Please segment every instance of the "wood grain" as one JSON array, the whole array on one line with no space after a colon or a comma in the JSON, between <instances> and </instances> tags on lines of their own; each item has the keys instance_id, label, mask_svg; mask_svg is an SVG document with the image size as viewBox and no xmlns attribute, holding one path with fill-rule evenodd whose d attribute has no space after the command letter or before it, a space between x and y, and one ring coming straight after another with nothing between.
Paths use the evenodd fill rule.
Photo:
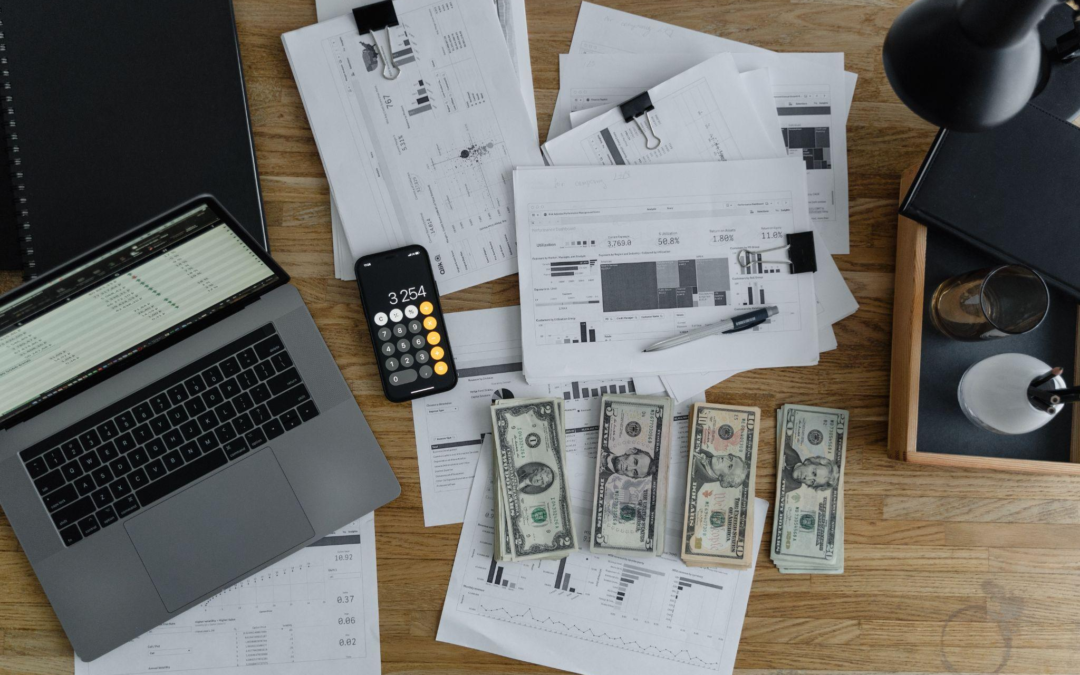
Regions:
<instances>
[{"instance_id":1,"label":"wood grain","mask_svg":"<svg viewBox=\"0 0 1080 675\"><path fill-rule=\"evenodd\" d=\"M801 675L835 673L1080 673L1080 477L1023 475L895 462L887 457L892 328L897 236L896 200L901 172L920 161L936 131L907 110L892 94L879 61L884 34L907 0L604 0L621 9L781 51L842 51L859 79L849 125L852 254L836 258L862 309L836 327L840 349L826 354L816 368L759 371L739 375L708 391L708 399L773 409L786 402L845 407L853 414L847 483L847 573L833 578L781 575L761 553L737 662L739 675ZM389 404L381 394L354 284L333 280L327 182L280 41L281 33L315 22L314 0L234 0L273 254L293 277L403 486L403 496L376 515L384 673L471 675L529 675L549 670L434 641L460 527L423 529L410 406ZM65 675L72 673L71 650L5 519L0 515L0 675L35 673ZM527 0L539 125L545 135L558 88L557 55L569 48L579 0ZM517 304L517 278L513 276L445 297L446 312ZM770 443L763 447L756 493L772 500L776 461ZM0 290L14 287L18 278L0 274Z\"/></svg>"}]
</instances>

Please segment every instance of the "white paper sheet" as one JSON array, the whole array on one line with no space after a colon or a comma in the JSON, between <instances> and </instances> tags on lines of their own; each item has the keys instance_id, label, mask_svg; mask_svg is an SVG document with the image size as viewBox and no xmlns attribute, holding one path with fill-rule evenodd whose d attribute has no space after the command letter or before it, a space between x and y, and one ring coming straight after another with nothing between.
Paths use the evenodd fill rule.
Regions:
<instances>
[{"instance_id":1,"label":"white paper sheet","mask_svg":"<svg viewBox=\"0 0 1080 675\"><path fill-rule=\"evenodd\" d=\"M75 675L150 675L163 672L183 672L195 675L243 675L249 673L276 675L377 675L381 674L374 516L370 514L268 568L89 664L75 657Z\"/></svg>"},{"instance_id":2,"label":"white paper sheet","mask_svg":"<svg viewBox=\"0 0 1080 675\"><path fill-rule=\"evenodd\" d=\"M455 364L459 377L458 385L452 391L412 401L412 408L426 527L462 522L474 474L482 436L491 433L490 405L495 398L546 396L562 397L565 401L567 450L570 459L596 454L600 396L605 393L636 393L634 379L622 377L593 381L570 381L559 384L527 384L522 372L520 307L501 308L445 314L448 334L453 335ZM686 445L686 417L690 402L704 400L699 391L687 396L686 404L676 411L676 443Z\"/></svg>"},{"instance_id":3,"label":"white paper sheet","mask_svg":"<svg viewBox=\"0 0 1080 675\"><path fill-rule=\"evenodd\" d=\"M492 460L489 440L479 462L437 636L438 640L585 675L656 672L672 675L728 674L732 673L769 503L759 498L755 502L753 565L746 571L686 567L672 552L681 540L681 527L668 528L668 552L657 558L630 558L594 554L582 549L559 561L497 563L492 556L493 527L491 489ZM681 522L685 484L685 446L681 453L682 471L672 467L669 476L682 475L682 489L669 492L669 525ZM584 529L589 520L588 502L573 501L577 524ZM591 484L591 473L577 478Z\"/></svg>"},{"instance_id":4,"label":"white paper sheet","mask_svg":"<svg viewBox=\"0 0 1080 675\"><path fill-rule=\"evenodd\" d=\"M786 156L776 146L760 120L731 54L718 54L647 90L654 108L647 117L627 122L618 108L612 109L544 144L542 150L549 163L556 166L592 165L596 164L625 165L770 158ZM661 140L657 148L649 150L643 129Z\"/></svg>"},{"instance_id":5,"label":"white paper sheet","mask_svg":"<svg viewBox=\"0 0 1080 675\"><path fill-rule=\"evenodd\" d=\"M806 208L805 169L797 158L641 166L520 169L515 172L521 265L524 372L529 382L552 382L574 377L597 378L612 375L657 375L816 364L818 356L817 312L813 274L790 274L786 265L743 271L736 262L737 250L783 240L787 233L811 230ZM672 350L641 353L652 342L764 305L778 305L780 314L752 331L723 337L724 349L700 340Z\"/></svg>"},{"instance_id":6,"label":"white paper sheet","mask_svg":"<svg viewBox=\"0 0 1080 675\"><path fill-rule=\"evenodd\" d=\"M448 293L512 273L516 270L510 173L514 166L543 164L495 10L485 3L456 2L429 4L419 0L398 0L395 6L401 25L382 37L391 40L402 75L393 81L385 79L369 35L358 35L352 17L344 16L286 34L283 38L353 256L411 243L423 244L430 252L441 292Z\"/></svg>"}]
</instances>

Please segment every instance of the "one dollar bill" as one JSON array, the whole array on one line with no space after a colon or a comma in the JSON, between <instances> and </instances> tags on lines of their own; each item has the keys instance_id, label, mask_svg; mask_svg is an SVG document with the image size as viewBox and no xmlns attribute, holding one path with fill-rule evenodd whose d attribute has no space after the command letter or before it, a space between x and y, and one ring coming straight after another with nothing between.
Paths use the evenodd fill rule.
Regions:
<instances>
[{"instance_id":1,"label":"one dollar bill","mask_svg":"<svg viewBox=\"0 0 1080 675\"><path fill-rule=\"evenodd\" d=\"M681 558L689 566L718 566L742 569L750 567L755 553L751 544L760 415L759 408L702 403L692 406L690 415L688 471Z\"/></svg>"},{"instance_id":2,"label":"one dollar bill","mask_svg":"<svg viewBox=\"0 0 1080 675\"><path fill-rule=\"evenodd\" d=\"M673 420L673 403L670 398L629 395L604 395L601 402L601 418L594 486L594 499L589 548L594 552L615 553L634 556L657 556L663 554L667 494L669 454Z\"/></svg>"},{"instance_id":3,"label":"one dollar bill","mask_svg":"<svg viewBox=\"0 0 1080 675\"><path fill-rule=\"evenodd\" d=\"M491 408L494 436L494 447L497 512L496 516L497 558L503 561L562 558L577 548L567 477L562 401L554 399L514 399L500 402Z\"/></svg>"}]
</instances>

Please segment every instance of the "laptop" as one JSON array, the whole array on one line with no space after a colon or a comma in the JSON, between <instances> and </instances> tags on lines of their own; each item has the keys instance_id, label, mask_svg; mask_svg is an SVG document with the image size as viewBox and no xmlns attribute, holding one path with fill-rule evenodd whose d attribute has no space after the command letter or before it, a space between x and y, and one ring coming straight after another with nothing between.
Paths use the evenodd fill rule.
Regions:
<instances>
[{"instance_id":1,"label":"laptop","mask_svg":"<svg viewBox=\"0 0 1080 675\"><path fill-rule=\"evenodd\" d=\"M399 496L400 487L300 296L287 275L211 197L201 197L0 298L0 503L79 657L90 661Z\"/></svg>"}]
</instances>

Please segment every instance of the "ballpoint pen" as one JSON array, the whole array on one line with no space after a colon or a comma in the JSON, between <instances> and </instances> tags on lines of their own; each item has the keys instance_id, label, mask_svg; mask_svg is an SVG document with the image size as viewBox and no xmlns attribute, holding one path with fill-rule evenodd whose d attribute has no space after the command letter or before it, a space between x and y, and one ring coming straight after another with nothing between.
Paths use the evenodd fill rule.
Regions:
<instances>
[{"instance_id":1,"label":"ballpoint pen","mask_svg":"<svg viewBox=\"0 0 1080 675\"><path fill-rule=\"evenodd\" d=\"M645 348L643 352L652 352L666 349L691 342L712 335L738 332L752 328L766 322L769 318L778 314L780 310L775 306L770 306L739 315L701 328L695 329L683 334L657 342Z\"/></svg>"}]
</instances>

